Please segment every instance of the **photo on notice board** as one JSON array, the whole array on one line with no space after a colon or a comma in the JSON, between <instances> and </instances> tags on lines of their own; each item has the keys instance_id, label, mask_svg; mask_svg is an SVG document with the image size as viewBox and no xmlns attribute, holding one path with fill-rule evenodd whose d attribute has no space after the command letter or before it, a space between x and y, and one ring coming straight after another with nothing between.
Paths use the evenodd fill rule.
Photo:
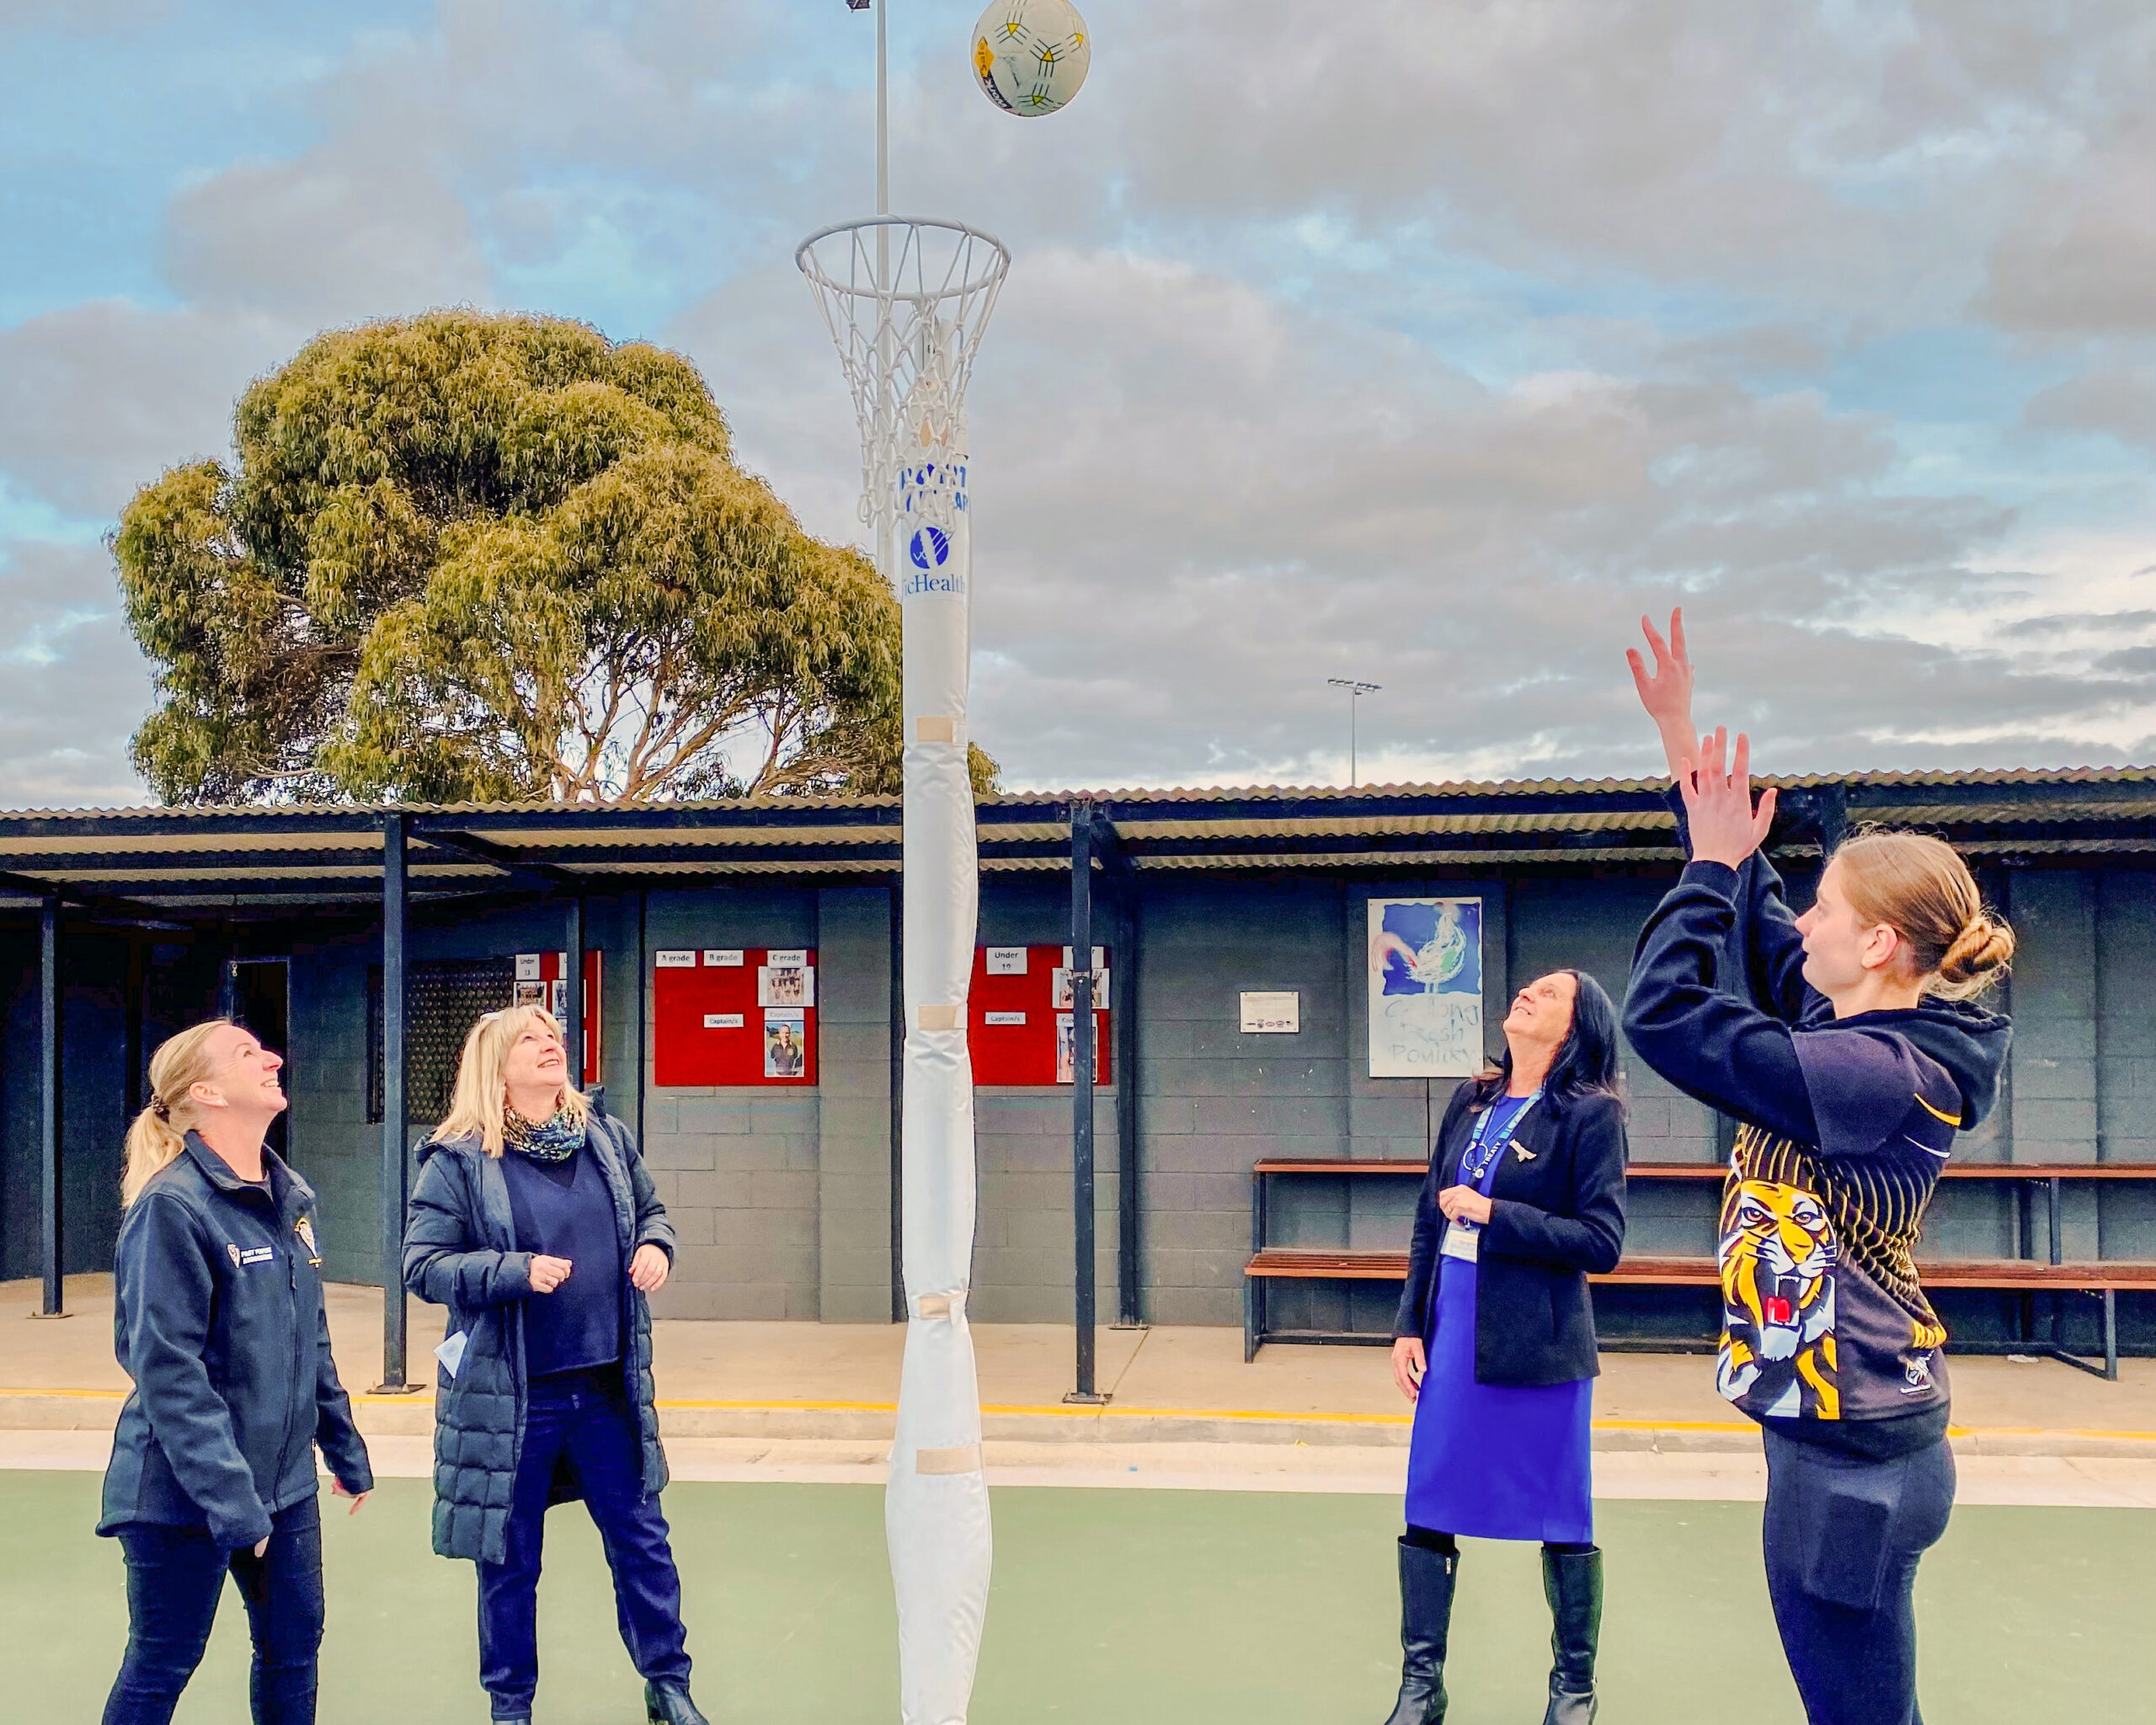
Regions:
<instances>
[{"instance_id":1,"label":"photo on notice board","mask_svg":"<svg viewBox=\"0 0 2156 1725\"><path fill-rule=\"evenodd\" d=\"M764 1010L764 1076L767 1078L800 1078L805 1069L805 1012L799 1007L772 1007Z\"/></svg>"},{"instance_id":2,"label":"photo on notice board","mask_svg":"<svg viewBox=\"0 0 2156 1725\"><path fill-rule=\"evenodd\" d=\"M1075 1084L1075 1012L1058 1012L1056 1019L1057 1039L1056 1046L1056 1082L1059 1084Z\"/></svg>"},{"instance_id":3,"label":"photo on notice board","mask_svg":"<svg viewBox=\"0 0 2156 1725\"><path fill-rule=\"evenodd\" d=\"M1074 994L1070 969L1066 967L1056 967L1052 971L1051 980L1054 1007L1060 1011L1074 1009ZM1103 968L1097 973L1093 1004L1097 1011L1110 1010L1111 973Z\"/></svg>"},{"instance_id":4,"label":"photo on notice board","mask_svg":"<svg viewBox=\"0 0 2156 1725\"><path fill-rule=\"evenodd\" d=\"M1465 1077L1481 1069L1485 1060L1482 1020L1482 905L1479 898L1372 899L1369 902L1366 970L1369 1001L1369 1076Z\"/></svg>"},{"instance_id":5,"label":"photo on notice board","mask_svg":"<svg viewBox=\"0 0 2156 1725\"><path fill-rule=\"evenodd\" d=\"M517 1007L531 1006L547 1007L548 985L542 980L518 980L513 985L514 990L512 1005Z\"/></svg>"},{"instance_id":6,"label":"photo on notice board","mask_svg":"<svg viewBox=\"0 0 2156 1725\"><path fill-rule=\"evenodd\" d=\"M805 967L787 967L767 965L758 968L759 1004L769 1007L805 1007L815 1005L813 971Z\"/></svg>"}]
</instances>

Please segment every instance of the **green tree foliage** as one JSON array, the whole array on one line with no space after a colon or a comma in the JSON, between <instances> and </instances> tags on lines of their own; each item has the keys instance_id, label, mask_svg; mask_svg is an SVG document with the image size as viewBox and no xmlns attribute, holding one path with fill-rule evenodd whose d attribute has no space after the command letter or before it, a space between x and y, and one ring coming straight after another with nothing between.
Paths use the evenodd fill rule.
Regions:
<instances>
[{"instance_id":1,"label":"green tree foliage","mask_svg":"<svg viewBox=\"0 0 2156 1725\"><path fill-rule=\"evenodd\" d=\"M237 468L205 461L171 470L131 500L113 542L131 628L155 666L158 704L132 740L136 766L170 802L331 796L424 800L673 797L898 788L899 606L888 585L861 554L808 536L765 483L735 464L726 422L696 370L681 357L561 320L453 310L325 334L245 393L236 413ZM976 784L993 788L995 764L975 750Z\"/></svg>"}]
</instances>

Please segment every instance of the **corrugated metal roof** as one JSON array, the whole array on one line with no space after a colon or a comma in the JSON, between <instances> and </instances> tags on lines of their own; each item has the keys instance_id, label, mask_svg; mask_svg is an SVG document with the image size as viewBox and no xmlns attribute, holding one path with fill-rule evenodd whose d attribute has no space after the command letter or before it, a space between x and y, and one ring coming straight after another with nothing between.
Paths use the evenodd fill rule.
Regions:
<instances>
[{"instance_id":1,"label":"corrugated metal roof","mask_svg":"<svg viewBox=\"0 0 2156 1725\"><path fill-rule=\"evenodd\" d=\"M607 811L664 810L744 814L763 811L899 809L898 797L768 795L731 798L515 804L469 802L443 804L266 804L0 809L0 821L50 820L92 815L116 821L175 816L206 820L237 815L269 816L302 824L325 816L379 816L386 812L459 816L544 810L595 818ZM1667 782L1659 778L1566 778L1420 782L1355 787L1264 785L1014 790L978 798L980 809L1059 804L1081 797L1123 807L1166 803L1350 801L1375 798L1449 798L1659 793ZM1758 777L1756 782L1794 789L1844 785L1886 788L1924 786L2156 784L2156 765L2047 769L1883 770L1842 773Z\"/></svg>"},{"instance_id":2,"label":"corrugated metal roof","mask_svg":"<svg viewBox=\"0 0 2156 1725\"><path fill-rule=\"evenodd\" d=\"M57 889L79 900L196 907L366 902L379 893L385 816L404 816L414 891L431 895L592 883L735 878L882 878L899 868L902 821L898 798L766 797L667 803L312 804L0 812L0 896L15 904ZM1338 788L1267 786L1008 793L979 799L976 813L985 873L1067 872L1071 801L1091 797L1132 868L1152 871L1426 869L1668 863L1678 859L1660 779L1542 779ZM1775 852L1795 858L1817 854L1815 818L1823 793L1838 788L1850 820L1881 820L1945 831L1972 854L2004 857L2156 856L2156 767L1813 775L1762 780L1786 790Z\"/></svg>"}]
</instances>

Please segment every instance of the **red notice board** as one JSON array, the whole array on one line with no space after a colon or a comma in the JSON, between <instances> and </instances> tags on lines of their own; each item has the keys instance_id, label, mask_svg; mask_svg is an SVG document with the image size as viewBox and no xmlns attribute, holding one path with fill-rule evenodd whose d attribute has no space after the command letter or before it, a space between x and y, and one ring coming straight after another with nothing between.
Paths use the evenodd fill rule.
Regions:
<instances>
[{"instance_id":1,"label":"red notice board","mask_svg":"<svg viewBox=\"0 0 2156 1725\"><path fill-rule=\"evenodd\" d=\"M1069 948L1057 946L977 947L969 997L969 1039L976 1085L1044 1086L1072 1082L1070 1051L1072 1021L1066 968ZM1110 1013L1114 1003L1107 948L1095 948L1095 966L1104 976L1096 991L1096 1082L1112 1083Z\"/></svg>"},{"instance_id":2,"label":"red notice board","mask_svg":"<svg viewBox=\"0 0 2156 1725\"><path fill-rule=\"evenodd\" d=\"M813 1087L817 1081L817 954L814 948L702 949L658 950L654 958L654 1082L658 1087Z\"/></svg>"},{"instance_id":3,"label":"red notice board","mask_svg":"<svg viewBox=\"0 0 2156 1725\"><path fill-rule=\"evenodd\" d=\"M516 980L511 1003L542 1005L561 1023L566 1023L566 999L563 984L568 957L565 951L516 954ZM587 948L584 955L584 983L582 1002L584 1051L584 1070L579 1087L596 1083L600 1078L602 1046L601 1001L601 951Z\"/></svg>"}]
</instances>

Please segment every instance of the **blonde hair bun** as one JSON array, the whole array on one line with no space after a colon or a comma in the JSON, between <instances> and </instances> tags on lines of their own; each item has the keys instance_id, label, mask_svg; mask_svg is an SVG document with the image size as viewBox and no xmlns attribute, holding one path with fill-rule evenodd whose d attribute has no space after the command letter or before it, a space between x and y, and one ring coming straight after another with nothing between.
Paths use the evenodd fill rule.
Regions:
<instances>
[{"instance_id":1,"label":"blonde hair bun","mask_svg":"<svg viewBox=\"0 0 2156 1725\"><path fill-rule=\"evenodd\" d=\"M2016 944L2010 928L1982 913L1963 929L1941 959L1938 975L1949 986L1986 986L2009 968Z\"/></svg>"}]
</instances>

